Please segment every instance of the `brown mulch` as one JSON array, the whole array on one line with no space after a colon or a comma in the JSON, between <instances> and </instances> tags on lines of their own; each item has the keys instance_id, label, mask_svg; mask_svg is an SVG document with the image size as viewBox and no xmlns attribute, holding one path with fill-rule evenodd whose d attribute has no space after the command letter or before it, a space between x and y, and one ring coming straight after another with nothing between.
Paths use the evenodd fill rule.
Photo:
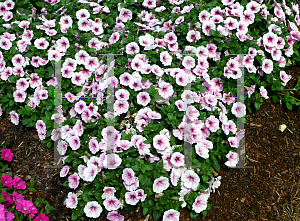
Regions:
<instances>
[{"instance_id":1,"label":"brown mulch","mask_svg":"<svg viewBox=\"0 0 300 221\"><path fill-rule=\"evenodd\" d=\"M255 167L244 169L240 168L230 169L222 163L219 175L222 176L221 185L210 197L208 202L212 204L212 208L204 219L201 214L195 220L254 220L288 220L282 216L286 211L282 206L291 202L291 197L296 190L291 191L293 184L299 182L300 143L299 134L300 111L295 109L291 111L279 103L273 104L271 98L266 100L259 110L247 115L245 124L246 132L245 140L246 160L246 165ZM54 150L42 146L35 129L23 127L21 121L17 127L10 122L9 115L4 113L0 120L0 144L7 142L15 156L9 165L12 170L14 176L18 176L27 181L32 177L35 181L37 192L29 194L26 199L34 199L41 196L56 208L49 216L50 220L57 220L62 221L71 220L71 211L62 204L70 188L61 186L66 179L59 177L60 169L47 168L54 160ZM133 211L120 211L125 217L125 221L140 221L145 219L140 212L136 212L138 206L135 206ZM286 71L293 76L285 88L293 88L299 76L300 67L289 67ZM180 216L180 220L188 221L192 220L187 210L183 209ZM279 132L278 126L286 123L287 129L283 132ZM106 220L103 213L98 220ZM148 221L154 220L150 216Z\"/></svg>"}]
</instances>

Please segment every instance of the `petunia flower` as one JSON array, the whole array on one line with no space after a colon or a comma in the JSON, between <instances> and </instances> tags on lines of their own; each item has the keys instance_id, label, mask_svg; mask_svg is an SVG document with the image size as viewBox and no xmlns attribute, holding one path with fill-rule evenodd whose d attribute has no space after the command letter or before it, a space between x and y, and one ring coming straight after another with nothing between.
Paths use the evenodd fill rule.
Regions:
<instances>
[{"instance_id":1,"label":"petunia flower","mask_svg":"<svg viewBox=\"0 0 300 221\"><path fill-rule=\"evenodd\" d=\"M8 114L10 114L10 118L12 123L16 125L20 124L19 123L19 118L18 114L14 111L12 111Z\"/></svg>"},{"instance_id":2,"label":"petunia flower","mask_svg":"<svg viewBox=\"0 0 300 221\"><path fill-rule=\"evenodd\" d=\"M49 221L48 215L47 217L44 213L41 213L37 216L36 217L34 220L35 221Z\"/></svg>"},{"instance_id":3,"label":"petunia flower","mask_svg":"<svg viewBox=\"0 0 300 221\"><path fill-rule=\"evenodd\" d=\"M260 89L260 92L261 96L265 98L265 99L269 99L269 97L267 95L267 90L263 87L265 86L262 86L258 89Z\"/></svg>"},{"instance_id":4,"label":"petunia flower","mask_svg":"<svg viewBox=\"0 0 300 221\"><path fill-rule=\"evenodd\" d=\"M154 180L153 187L153 192L157 193L161 193L165 190L168 189L169 185L169 181L168 178L162 176Z\"/></svg>"},{"instance_id":5,"label":"petunia flower","mask_svg":"<svg viewBox=\"0 0 300 221\"><path fill-rule=\"evenodd\" d=\"M69 176L68 178L69 186L70 188L75 190L79 185L79 179L80 179L79 175L75 172L75 173Z\"/></svg>"},{"instance_id":6,"label":"petunia flower","mask_svg":"<svg viewBox=\"0 0 300 221\"><path fill-rule=\"evenodd\" d=\"M14 155L11 151L11 150L6 148L1 150L2 156L3 159L9 162L11 162L12 159Z\"/></svg>"},{"instance_id":7,"label":"petunia flower","mask_svg":"<svg viewBox=\"0 0 300 221\"><path fill-rule=\"evenodd\" d=\"M138 199L136 191L132 191L130 192L126 192L125 195L125 202L130 205L136 205L138 203L139 199Z\"/></svg>"},{"instance_id":8,"label":"petunia flower","mask_svg":"<svg viewBox=\"0 0 300 221\"><path fill-rule=\"evenodd\" d=\"M173 209L169 209L169 210L164 212L163 219L163 221L179 221L180 214L181 213Z\"/></svg>"},{"instance_id":9,"label":"petunia flower","mask_svg":"<svg viewBox=\"0 0 300 221\"><path fill-rule=\"evenodd\" d=\"M197 188L199 184L200 180L199 176L192 170L186 170L184 174L182 175L181 179L182 183L185 188L190 188L195 191Z\"/></svg>"},{"instance_id":10,"label":"petunia flower","mask_svg":"<svg viewBox=\"0 0 300 221\"><path fill-rule=\"evenodd\" d=\"M103 205L104 205L106 210L109 211L114 211L119 209L120 205L120 201L114 196L111 196L107 198L103 201Z\"/></svg>"},{"instance_id":11,"label":"petunia flower","mask_svg":"<svg viewBox=\"0 0 300 221\"><path fill-rule=\"evenodd\" d=\"M61 169L60 173L60 177L66 177L69 171L70 167L67 165L66 165Z\"/></svg>"},{"instance_id":12,"label":"petunia flower","mask_svg":"<svg viewBox=\"0 0 300 221\"><path fill-rule=\"evenodd\" d=\"M120 214L117 213L117 211L112 211L108 213L106 218L110 221L124 221L124 216Z\"/></svg>"},{"instance_id":13,"label":"petunia flower","mask_svg":"<svg viewBox=\"0 0 300 221\"><path fill-rule=\"evenodd\" d=\"M237 163L238 163L239 159L238 153L230 151L229 152L226 156L226 158L229 160L225 162L225 165L231 168L236 167Z\"/></svg>"},{"instance_id":14,"label":"petunia flower","mask_svg":"<svg viewBox=\"0 0 300 221\"><path fill-rule=\"evenodd\" d=\"M206 210L207 206L207 202L209 197L209 194L202 194L196 198L192 206L192 208L196 213L200 213L205 210Z\"/></svg>"},{"instance_id":15,"label":"petunia flower","mask_svg":"<svg viewBox=\"0 0 300 221\"><path fill-rule=\"evenodd\" d=\"M92 218L98 218L102 212L103 210L101 206L100 206L98 202L95 201L91 201L87 203L84 208L84 211L87 217Z\"/></svg>"},{"instance_id":16,"label":"petunia flower","mask_svg":"<svg viewBox=\"0 0 300 221\"><path fill-rule=\"evenodd\" d=\"M21 212L25 214L29 214L30 213L33 206L33 205L32 201L26 200L22 200L17 204L16 209L20 212Z\"/></svg>"},{"instance_id":17,"label":"petunia flower","mask_svg":"<svg viewBox=\"0 0 300 221\"><path fill-rule=\"evenodd\" d=\"M241 117L245 116L246 114L246 105L240 102L235 102L237 103L234 103L231 109L232 114L236 115L235 116L240 118Z\"/></svg>"}]
</instances>

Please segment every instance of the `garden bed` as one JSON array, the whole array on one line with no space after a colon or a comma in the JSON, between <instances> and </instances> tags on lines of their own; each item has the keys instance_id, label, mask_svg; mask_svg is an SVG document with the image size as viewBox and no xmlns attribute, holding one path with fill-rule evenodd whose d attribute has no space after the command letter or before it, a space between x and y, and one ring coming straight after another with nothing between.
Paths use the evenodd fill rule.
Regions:
<instances>
[{"instance_id":1,"label":"garden bed","mask_svg":"<svg viewBox=\"0 0 300 221\"><path fill-rule=\"evenodd\" d=\"M249 220L288 220L289 213L294 194L297 190L297 185L300 169L300 141L299 137L300 119L299 110L289 110L278 102L274 104L270 98L263 103L259 110L247 115L245 125L246 131L245 135L246 153L250 159L246 159L247 166L254 166L254 168L240 169L230 169L223 164L219 174L222 178L221 185L214 194L210 195L208 202L212 204L212 208L204 219L201 215L193 220L238 220L242 219ZM0 144L10 142L9 147L15 155L12 162L7 164L12 168L13 176L18 176L27 182L31 177L35 180L37 192L27 195L25 199L34 200L38 197L42 197L56 209L48 216L50 220L66 221L71 219L71 210L62 205L68 193L68 188L63 186L64 178L59 177L60 169L46 168L54 163L54 151L41 145L35 128L29 128L23 127L21 122L16 126L11 123L8 114L4 113L0 121ZM138 207L136 205L132 211L120 211L127 221L145 220L146 216L142 217L140 210L136 212ZM300 73L300 66L286 68L287 72L293 76L286 86L286 90L294 88ZM180 214L180 220L192 220L187 210L183 209ZM279 132L278 126L286 123L287 129L283 132ZM104 213L96 220L106 220ZM261 127L254 127L249 124L261 125ZM148 221L154 220L150 215ZM295 206L295 201L292 205Z\"/></svg>"}]
</instances>

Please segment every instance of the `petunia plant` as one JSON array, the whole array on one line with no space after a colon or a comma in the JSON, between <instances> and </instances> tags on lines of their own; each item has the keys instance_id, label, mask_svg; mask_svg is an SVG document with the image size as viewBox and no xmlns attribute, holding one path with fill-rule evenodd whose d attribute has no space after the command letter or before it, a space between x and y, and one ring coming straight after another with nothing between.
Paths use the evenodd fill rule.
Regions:
<instances>
[{"instance_id":1,"label":"petunia plant","mask_svg":"<svg viewBox=\"0 0 300 221\"><path fill-rule=\"evenodd\" d=\"M290 78L283 69L300 60L297 55L299 46L299 5L294 3L264 3L260 0L236 2L232 0L212 1L206 4L194 4L190 1L178 0L161 1L151 0L102 1L48 0L44 2L33 2L40 10L28 10L31 5L29 1L5 1L0 7L3 15L0 44L2 109L11 115L11 122L18 124L20 114L24 125L35 126L41 142L51 148L53 141L58 141L57 149L64 164L59 176L68 178L64 184L71 189L64 203L72 212L72 220L83 220L87 217L96 218L104 212L109 220L125 220L117 211L121 209L131 210L135 204L140 206L142 215L152 214L155 220L162 216L164 221L179 220L180 209L187 207L193 219L200 213L206 215L211 206L208 202L209 196L220 184L220 177L214 178L214 172L220 170L220 161L229 167L236 167L240 157L236 151L240 140L244 135L244 130L238 130L237 118L243 118L252 103L258 110L264 99L269 99L268 92L271 88L273 100ZM247 105L237 101L237 81L241 78L245 78L244 82L248 99ZM63 98L60 111L54 115L54 87L62 87ZM105 99L106 91L115 89L113 112L106 111L109 99ZM62 82L58 82L53 69L60 61L62 65L61 70ZM191 145L192 158L187 168L186 145ZM123 54L108 62L108 54ZM107 126L108 119L114 119L115 126ZM62 126L55 129L53 121ZM294 104L299 105L295 100L288 100ZM107 145L112 139L114 146Z\"/></svg>"}]
</instances>

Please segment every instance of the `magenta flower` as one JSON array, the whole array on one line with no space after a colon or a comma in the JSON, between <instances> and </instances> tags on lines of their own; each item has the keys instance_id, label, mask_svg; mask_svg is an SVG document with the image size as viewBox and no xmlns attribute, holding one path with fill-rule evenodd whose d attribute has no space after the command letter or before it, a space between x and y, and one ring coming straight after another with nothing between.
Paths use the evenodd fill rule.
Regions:
<instances>
[{"instance_id":1,"label":"magenta flower","mask_svg":"<svg viewBox=\"0 0 300 221\"><path fill-rule=\"evenodd\" d=\"M104 187L102 197L102 199L106 199L111 196L114 196L114 194L116 191L117 190L113 187Z\"/></svg>"},{"instance_id":2,"label":"magenta flower","mask_svg":"<svg viewBox=\"0 0 300 221\"><path fill-rule=\"evenodd\" d=\"M286 74L286 72L284 71L280 71L280 79L285 83L287 83L291 78L291 76Z\"/></svg>"},{"instance_id":3,"label":"magenta flower","mask_svg":"<svg viewBox=\"0 0 300 221\"><path fill-rule=\"evenodd\" d=\"M15 177L14 180L14 187L17 189L24 189L22 190L26 189L26 183L23 181L22 180L20 177Z\"/></svg>"},{"instance_id":4,"label":"magenta flower","mask_svg":"<svg viewBox=\"0 0 300 221\"><path fill-rule=\"evenodd\" d=\"M14 180L11 176L7 175L3 175L1 176L2 184L5 186L11 188L14 184Z\"/></svg>"},{"instance_id":5,"label":"magenta flower","mask_svg":"<svg viewBox=\"0 0 300 221\"><path fill-rule=\"evenodd\" d=\"M26 90L29 86L29 84L26 80L25 78L19 78L21 79L17 80L16 85L17 90L22 91L20 90L25 91L26 91Z\"/></svg>"},{"instance_id":6,"label":"magenta flower","mask_svg":"<svg viewBox=\"0 0 300 221\"><path fill-rule=\"evenodd\" d=\"M29 214L30 213L33 206L33 205L32 201L25 200L21 200L17 205L16 208L19 212L21 212L25 214Z\"/></svg>"},{"instance_id":7,"label":"magenta flower","mask_svg":"<svg viewBox=\"0 0 300 221\"><path fill-rule=\"evenodd\" d=\"M263 62L262 66L262 70L267 74L270 74L273 70L273 64L272 60L268 59L264 59Z\"/></svg>"},{"instance_id":8,"label":"magenta flower","mask_svg":"<svg viewBox=\"0 0 300 221\"><path fill-rule=\"evenodd\" d=\"M98 142L96 139L91 139L89 142L89 148L92 154L96 154L100 149Z\"/></svg>"},{"instance_id":9,"label":"magenta flower","mask_svg":"<svg viewBox=\"0 0 300 221\"><path fill-rule=\"evenodd\" d=\"M265 99L269 99L269 97L267 95L267 90L263 87L265 86L262 86L258 89L260 89L260 92L261 96L265 98Z\"/></svg>"},{"instance_id":10,"label":"magenta flower","mask_svg":"<svg viewBox=\"0 0 300 221\"><path fill-rule=\"evenodd\" d=\"M1 150L2 156L2 158L7 161L10 162L11 162L12 158L14 155L11 151L10 149L3 149Z\"/></svg>"},{"instance_id":11,"label":"magenta flower","mask_svg":"<svg viewBox=\"0 0 300 221\"><path fill-rule=\"evenodd\" d=\"M196 153L201 157L205 159L209 158L209 150L204 146L199 143L197 143L195 147Z\"/></svg>"},{"instance_id":12,"label":"magenta flower","mask_svg":"<svg viewBox=\"0 0 300 221\"><path fill-rule=\"evenodd\" d=\"M19 192L14 191L12 195L13 199L13 201L14 201L16 205L22 200L24 200L25 196L21 194L17 193Z\"/></svg>"},{"instance_id":13,"label":"magenta flower","mask_svg":"<svg viewBox=\"0 0 300 221\"><path fill-rule=\"evenodd\" d=\"M49 219L44 213L40 213L34 220L35 221L49 221Z\"/></svg>"},{"instance_id":14,"label":"magenta flower","mask_svg":"<svg viewBox=\"0 0 300 221\"><path fill-rule=\"evenodd\" d=\"M13 204L14 201L13 200L9 194L5 192L1 192L4 198L4 202L2 203L6 206L4 207L7 207L12 204Z\"/></svg>"}]
</instances>

